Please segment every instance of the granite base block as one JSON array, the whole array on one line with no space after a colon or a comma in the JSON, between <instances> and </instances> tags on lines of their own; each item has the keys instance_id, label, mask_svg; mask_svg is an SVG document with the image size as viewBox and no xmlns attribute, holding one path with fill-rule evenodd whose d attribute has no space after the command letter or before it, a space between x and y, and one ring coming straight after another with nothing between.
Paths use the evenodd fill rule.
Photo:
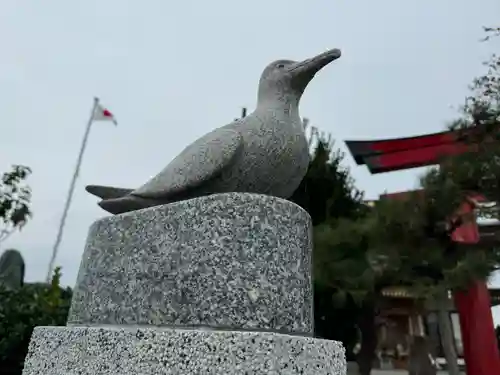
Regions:
<instances>
[{"instance_id":1,"label":"granite base block","mask_svg":"<svg viewBox=\"0 0 500 375\"><path fill-rule=\"evenodd\" d=\"M310 217L303 209L291 202L271 196L241 193L226 193L197 198L101 219L92 225L84 252L68 318L68 325L125 324L186 327L193 326L255 330L272 330L284 333L313 334L313 305L311 275L311 260L312 242Z\"/></svg>"},{"instance_id":2,"label":"granite base block","mask_svg":"<svg viewBox=\"0 0 500 375\"><path fill-rule=\"evenodd\" d=\"M134 327L37 327L34 331L25 363L23 375L126 375L195 374L268 375L272 374L345 375L346 371L345 353L341 344L337 342L307 337L272 333L233 331L195 330Z\"/></svg>"}]
</instances>

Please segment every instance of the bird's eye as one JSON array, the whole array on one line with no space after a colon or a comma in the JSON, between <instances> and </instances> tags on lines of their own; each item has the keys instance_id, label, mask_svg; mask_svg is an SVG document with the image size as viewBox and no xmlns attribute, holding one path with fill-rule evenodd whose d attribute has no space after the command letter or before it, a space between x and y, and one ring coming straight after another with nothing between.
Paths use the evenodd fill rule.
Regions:
<instances>
[{"instance_id":1,"label":"bird's eye","mask_svg":"<svg viewBox=\"0 0 500 375\"><path fill-rule=\"evenodd\" d=\"M281 63L279 63L278 65L277 63L277 68L281 69L285 67L285 64Z\"/></svg>"}]
</instances>

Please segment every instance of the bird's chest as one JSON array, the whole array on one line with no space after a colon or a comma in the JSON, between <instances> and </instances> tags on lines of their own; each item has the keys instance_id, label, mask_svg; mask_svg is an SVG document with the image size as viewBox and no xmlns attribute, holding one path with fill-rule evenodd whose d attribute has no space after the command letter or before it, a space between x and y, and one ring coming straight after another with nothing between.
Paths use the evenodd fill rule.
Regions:
<instances>
[{"instance_id":1,"label":"bird's chest","mask_svg":"<svg viewBox=\"0 0 500 375\"><path fill-rule=\"evenodd\" d=\"M244 161L242 164L245 185L250 186L255 190L265 192L269 191L272 192L277 185L286 184L294 178L293 176L300 176L300 180L308 165L308 154L307 141L300 123L286 122L278 119L274 120L264 121L256 126L247 133L244 154Z\"/></svg>"},{"instance_id":2,"label":"bird's chest","mask_svg":"<svg viewBox=\"0 0 500 375\"><path fill-rule=\"evenodd\" d=\"M292 122L288 122L277 120L272 120L263 123L254 128L247 144L246 157L247 161L257 163L265 163L262 167L271 169L286 163L290 168L289 163L295 159L297 155L301 154L307 146L307 142L304 133L299 124Z\"/></svg>"}]
</instances>

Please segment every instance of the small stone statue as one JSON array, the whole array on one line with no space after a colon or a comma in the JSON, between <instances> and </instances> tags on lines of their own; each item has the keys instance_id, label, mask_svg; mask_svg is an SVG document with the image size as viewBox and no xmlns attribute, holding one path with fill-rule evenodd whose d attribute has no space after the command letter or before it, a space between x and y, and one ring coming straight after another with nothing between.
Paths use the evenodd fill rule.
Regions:
<instances>
[{"instance_id":1,"label":"small stone statue","mask_svg":"<svg viewBox=\"0 0 500 375\"><path fill-rule=\"evenodd\" d=\"M307 85L321 68L340 57L341 53L338 49L333 49L301 62L286 60L278 60L268 65L262 73L259 84L257 108L253 113L215 130L200 138L186 148L161 172L136 190L92 185L86 187L87 191L101 198L100 206L113 215L144 208L216 193L235 192L244 192L271 195L283 198L289 198L299 185L307 170L309 162L309 150L298 108L301 97Z\"/></svg>"},{"instance_id":2,"label":"small stone statue","mask_svg":"<svg viewBox=\"0 0 500 375\"><path fill-rule=\"evenodd\" d=\"M23 286L24 280L25 264L22 256L19 251L13 249L9 249L4 252L0 258L0 285L10 290L14 290L19 288Z\"/></svg>"},{"instance_id":3,"label":"small stone statue","mask_svg":"<svg viewBox=\"0 0 500 375\"><path fill-rule=\"evenodd\" d=\"M409 375L437 375L437 370L433 362L432 363L429 347L425 337L419 336L414 336L413 341L410 348L409 367Z\"/></svg>"}]
</instances>

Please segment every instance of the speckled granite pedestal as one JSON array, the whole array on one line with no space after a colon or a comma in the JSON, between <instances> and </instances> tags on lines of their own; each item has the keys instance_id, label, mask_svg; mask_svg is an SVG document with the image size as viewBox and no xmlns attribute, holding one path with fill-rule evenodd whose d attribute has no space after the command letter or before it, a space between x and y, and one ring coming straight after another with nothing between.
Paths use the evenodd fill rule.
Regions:
<instances>
[{"instance_id":1,"label":"speckled granite pedestal","mask_svg":"<svg viewBox=\"0 0 500 375\"><path fill-rule=\"evenodd\" d=\"M213 195L101 219L91 226L66 327L38 327L34 331L23 375L55 375L196 374L319 374L342 375L346 373L344 351L340 343L312 338L313 324L311 269L311 225L309 216L295 204L273 197L250 194L232 193Z\"/></svg>"}]
</instances>

